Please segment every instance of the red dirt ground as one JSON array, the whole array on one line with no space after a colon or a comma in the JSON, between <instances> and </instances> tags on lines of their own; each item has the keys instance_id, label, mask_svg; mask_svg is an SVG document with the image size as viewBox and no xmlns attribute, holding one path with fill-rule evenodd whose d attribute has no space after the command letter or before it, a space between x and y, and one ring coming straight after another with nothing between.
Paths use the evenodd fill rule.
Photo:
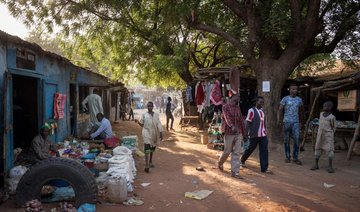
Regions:
<instances>
[{"instance_id":1,"label":"red dirt ground","mask_svg":"<svg viewBox=\"0 0 360 212\"><path fill-rule=\"evenodd\" d=\"M200 134L195 128L188 128L182 131L175 127L176 132L166 132L164 140L155 153L154 158L155 168L150 170L148 174L143 171L144 163L143 158L136 158L138 173L135 182L135 191L128 196L134 195L145 201L143 206L127 206L104 203L97 205L97 211L177 211L360 211L360 156L354 156L351 161L346 161L346 151L336 153L334 163L336 173L328 174L325 169L327 162L324 156L320 161L320 170L314 172L309 170L313 162L313 153L309 144L305 147L307 151L301 153L300 158L303 162L302 166L284 163L283 149L281 145L272 145L270 153L270 168L275 175L266 175L259 172L258 153L254 152L247 162L247 168L242 169L240 173L244 178L243 180L234 179L229 176L230 167L229 162L225 163L225 172L221 172L215 168L220 151L207 149L206 145L200 144ZM133 122L125 121L113 125L114 130L118 136L131 135L138 135L141 148L141 128ZM203 200L196 200L183 197L185 192L202 189L215 191L209 197ZM0 206L0 211L22 211L13 208L12 200ZM198 166L204 167L205 172L195 171ZM323 186L324 183L336 185L328 189ZM147 187L142 187L140 183L152 183ZM136 116L143 112L138 110ZM176 125L179 120L175 120ZM163 124L165 123L162 115Z\"/></svg>"}]
</instances>

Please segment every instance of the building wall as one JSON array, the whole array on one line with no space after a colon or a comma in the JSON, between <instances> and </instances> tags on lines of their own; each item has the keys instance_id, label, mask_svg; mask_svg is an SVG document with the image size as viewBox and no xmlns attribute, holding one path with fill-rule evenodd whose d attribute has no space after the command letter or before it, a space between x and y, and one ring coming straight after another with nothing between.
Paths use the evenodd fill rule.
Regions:
<instances>
[{"instance_id":1,"label":"building wall","mask_svg":"<svg viewBox=\"0 0 360 212\"><path fill-rule=\"evenodd\" d=\"M4 129L3 124L4 116L3 99L3 86L4 80L3 75L7 69L12 74L35 77L35 78L39 79L39 106L42 114L39 117L39 127L42 123L46 111L51 113L53 117L53 94L45 95L50 90L47 90L47 86L56 89L57 92L67 95L64 118L56 121L58 125L56 132L56 138L53 139L54 142L58 142L62 141L71 134L70 129L70 113L69 109L70 103L70 83L75 84L77 92L79 87L79 86L100 87L107 89L109 85L107 78L73 65L64 59L58 58L54 58L54 55L50 55L45 53L34 50L36 61L36 66L35 71L16 68L16 48L21 48L20 44L13 44L8 41L4 41L0 39L0 97L1 101L0 108L0 151L2 154L3 142L3 137ZM6 151L6 169L11 168L13 153L10 149ZM77 114L80 122L78 129L79 131L83 131L87 122L81 114ZM78 92L76 94L76 101L79 101ZM0 173L3 169L0 164ZM79 102L75 103L79 106Z\"/></svg>"},{"instance_id":2,"label":"building wall","mask_svg":"<svg viewBox=\"0 0 360 212\"><path fill-rule=\"evenodd\" d=\"M3 150L3 134L4 127L3 104L3 72L6 68L6 50L5 45L3 45L0 41L0 103L1 101L0 106L0 153L2 156ZM0 174L4 168L3 166L4 164L3 157L1 157L0 162ZM1 181L3 181L2 178Z\"/></svg>"}]
</instances>

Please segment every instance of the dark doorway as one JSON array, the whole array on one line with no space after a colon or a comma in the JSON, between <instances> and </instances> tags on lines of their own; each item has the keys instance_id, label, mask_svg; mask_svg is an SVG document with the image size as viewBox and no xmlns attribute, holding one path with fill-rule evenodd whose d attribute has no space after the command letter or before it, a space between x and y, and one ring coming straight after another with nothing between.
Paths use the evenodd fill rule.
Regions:
<instances>
[{"instance_id":1,"label":"dark doorway","mask_svg":"<svg viewBox=\"0 0 360 212\"><path fill-rule=\"evenodd\" d=\"M19 148L25 149L29 148L32 140L38 133L38 79L32 77L28 77L17 75L13 75L13 118L14 140L14 148Z\"/></svg>"},{"instance_id":2,"label":"dark doorway","mask_svg":"<svg viewBox=\"0 0 360 212\"><path fill-rule=\"evenodd\" d=\"M71 135L75 135L76 131L76 115L78 110L76 102L76 85L74 84L70 84L70 115L70 119Z\"/></svg>"}]
</instances>

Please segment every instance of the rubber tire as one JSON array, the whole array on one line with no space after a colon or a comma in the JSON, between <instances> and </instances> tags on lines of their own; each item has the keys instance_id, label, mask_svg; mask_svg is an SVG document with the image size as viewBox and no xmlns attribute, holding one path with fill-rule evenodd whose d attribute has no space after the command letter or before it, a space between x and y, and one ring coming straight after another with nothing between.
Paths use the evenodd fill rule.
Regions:
<instances>
[{"instance_id":1,"label":"rubber tire","mask_svg":"<svg viewBox=\"0 0 360 212\"><path fill-rule=\"evenodd\" d=\"M64 180L70 184L74 190L75 194L75 207L77 208L85 203L96 204L97 185L94 177L91 171L86 167L80 163L72 159L58 158L51 158L42 161L36 164L27 171L21 179L17 187L15 201L17 206L22 207L29 201L35 199L41 200L41 195L40 193L42 186L52 180L59 179Z\"/></svg>"}]
</instances>

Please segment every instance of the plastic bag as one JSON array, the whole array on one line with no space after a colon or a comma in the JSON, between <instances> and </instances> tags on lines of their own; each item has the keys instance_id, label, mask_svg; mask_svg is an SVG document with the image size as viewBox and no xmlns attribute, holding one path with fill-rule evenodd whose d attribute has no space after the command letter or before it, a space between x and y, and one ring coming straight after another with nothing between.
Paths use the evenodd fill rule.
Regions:
<instances>
[{"instance_id":1,"label":"plastic bag","mask_svg":"<svg viewBox=\"0 0 360 212\"><path fill-rule=\"evenodd\" d=\"M113 149L113 154L114 156L121 155L131 155L132 153L132 151L126 147L124 146L119 146Z\"/></svg>"},{"instance_id":2,"label":"plastic bag","mask_svg":"<svg viewBox=\"0 0 360 212\"><path fill-rule=\"evenodd\" d=\"M107 188L107 198L109 202L114 203L121 203L127 199L127 183L125 179L121 177L115 177L117 178L112 178L108 181Z\"/></svg>"},{"instance_id":3,"label":"plastic bag","mask_svg":"<svg viewBox=\"0 0 360 212\"><path fill-rule=\"evenodd\" d=\"M16 194L16 190L19 182L21 180L17 178L8 178L7 181L7 188L10 195L12 195Z\"/></svg>"},{"instance_id":4,"label":"plastic bag","mask_svg":"<svg viewBox=\"0 0 360 212\"><path fill-rule=\"evenodd\" d=\"M16 166L11 169L9 174L10 178L15 178L20 179L27 171L29 169L24 166L19 165L21 166Z\"/></svg>"}]
</instances>

